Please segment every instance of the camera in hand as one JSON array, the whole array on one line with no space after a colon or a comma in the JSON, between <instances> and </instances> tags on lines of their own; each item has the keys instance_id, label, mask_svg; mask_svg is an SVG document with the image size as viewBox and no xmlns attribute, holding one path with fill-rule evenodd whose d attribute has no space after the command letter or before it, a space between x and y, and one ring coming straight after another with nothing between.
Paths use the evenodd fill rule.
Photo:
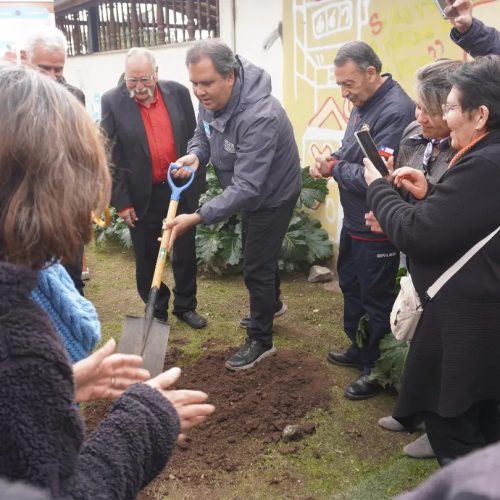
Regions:
<instances>
[{"instance_id":1,"label":"camera in hand","mask_svg":"<svg viewBox=\"0 0 500 500\"><path fill-rule=\"evenodd\" d=\"M360 130L354 133L355 136L364 154L373 164L383 177L387 176L389 173L385 164L370 134L368 125L365 124Z\"/></svg>"}]
</instances>

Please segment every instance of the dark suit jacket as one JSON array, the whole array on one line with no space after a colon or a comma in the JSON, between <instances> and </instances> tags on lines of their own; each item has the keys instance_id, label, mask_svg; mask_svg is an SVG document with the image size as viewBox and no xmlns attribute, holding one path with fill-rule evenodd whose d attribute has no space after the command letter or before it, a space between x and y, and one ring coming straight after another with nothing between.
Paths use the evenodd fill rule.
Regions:
<instances>
[{"instance_id":1,"label":"dark suit jacket","mask_svg":"<svg viewBox=\"0 0 500 500\"><path fill-rule=\"evenodd\" d=\"M141 218L148 209L152 188L151 160L146 134L138 105L129 95L127 87L123 84L108 91L101 98L101 126L111 143L111 154L113 178L113 189L111 203L118 211L131 206L135 209L137 217ZM185 155L188 141L194 133L196 121L190 95L188 89L179 83L159 80L158 86L170 116L178 157ZM197 210L199 195L205 184L205 169L199 168L194 183L183 195L191 211Z\"/></svg>"}]
</instances>

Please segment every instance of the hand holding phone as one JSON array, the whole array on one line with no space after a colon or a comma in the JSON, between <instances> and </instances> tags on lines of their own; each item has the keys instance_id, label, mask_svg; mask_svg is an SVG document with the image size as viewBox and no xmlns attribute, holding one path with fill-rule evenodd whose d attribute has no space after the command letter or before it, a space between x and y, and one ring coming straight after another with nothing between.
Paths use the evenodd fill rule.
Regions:
<instances>
[{"instance_id":1,"label":"hand holding phone","mask_svg":"<svg viewBox=\"0 0 500 500\"><path fill-rule=\"evenodd\" d=\"M378 149L374 143L369 131L369 127L365 124L360 130L354 133L355 136L364 154L373 164L383 177L386 177L389 173L385 163L379 153Z\"/></svg>"},{"instance_id":2,"label":"hand holding phone","mask_svg":"<svg viewBox=\"0 0 500 500\"><path fill-rule=\"evenodd\" d=\"M436 5L438 8L442 16L446 19L452 19L458 17L460 14L457 9L453 6L454 0L435 0Z\"/></svg>"}]
</instances>

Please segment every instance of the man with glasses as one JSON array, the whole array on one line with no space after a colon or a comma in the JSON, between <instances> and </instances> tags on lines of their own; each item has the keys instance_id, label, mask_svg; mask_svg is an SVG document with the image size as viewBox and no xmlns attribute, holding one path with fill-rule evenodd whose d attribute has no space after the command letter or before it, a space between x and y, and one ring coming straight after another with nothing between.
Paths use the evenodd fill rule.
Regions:
<instances>
[{"instance_id":1,"label":"man with glasses","mask_svg":"<svg viewBox=\"0 0 500 500\"><path fill-rule=\"evenodd\" d=\"M126 54L124 82L102 95L102 118L101 125L112 144L113 184L112 203L129 227L135 254L137 287L140 297L147 302L159 249L159 238L162 228L162 221L166 217L171 191L166 181L168 165L186 152L188 140L192 137L196 124L193 107L188 89L177 82L158 80L157 66L153 53L147 49L133 48ZM177 240L173 246L172 266L175 280L173 312L178 318L196 329L206 327L207 320L196 312L196 279L197 271L195 247L195 230L193 229ZM179 213L190 213L198 208L199 195L205 185L205 170L201 169L197 174L196 180L180 200ZM168 318L168 305L171 293L168 287L162 283L154 313L155 317L165 322Z\"/></svg>"}]
</instances>

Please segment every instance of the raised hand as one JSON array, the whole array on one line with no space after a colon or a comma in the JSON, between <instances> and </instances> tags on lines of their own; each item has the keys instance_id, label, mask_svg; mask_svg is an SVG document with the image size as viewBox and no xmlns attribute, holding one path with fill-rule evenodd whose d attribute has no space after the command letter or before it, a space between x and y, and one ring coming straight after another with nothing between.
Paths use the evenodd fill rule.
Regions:
<instances>
[{"instance_id":1,"label":"raised hand","mask_svg":"<svg viewBox=\"0 0 500 500\"><path fill-rule=\"evenodd\" d=\"M147 381L150 377L149 371L140 367L143 361L140 356L113 353L116 347L115 339L110 339L105 345L86 358L73 365L73 372L75 387L75 400L79 402L100 399L114 399L121 395L128 386L134 383Z\"/></svg>"},{"instance_id":2,"label":"raised hand","mask_svg":"<svg viewBox=\"0 0 500 500\"><path fill-rule=\"evenodd\" d=\"M178 441L183 441L185 438L185 432L194 426L202 422L211 414L216 410L213 405L204 403L208 398L207 394L201 391L180 389L174 390L169 388L179 379L181 372L180 368L175 367L146 382L150 386L160 391L164 397L170 401L178 413L181 431L178 437Z\"/></svg>"},{"instance_id":3,"label":"raised hand","mask_svg":"<svg viewBox=\"0 0 500 500\"><path fill-rule=\"evenodd\" d=\"M449 16L449 20L457 30L461 33L463 33L469 30L472 24L473 20L472 12L473 8L473 2L470 0L447 0L449 7L452 12ZM445 13L447 13L448 6L445 10Z\"/></svg>"}]
</instances>

